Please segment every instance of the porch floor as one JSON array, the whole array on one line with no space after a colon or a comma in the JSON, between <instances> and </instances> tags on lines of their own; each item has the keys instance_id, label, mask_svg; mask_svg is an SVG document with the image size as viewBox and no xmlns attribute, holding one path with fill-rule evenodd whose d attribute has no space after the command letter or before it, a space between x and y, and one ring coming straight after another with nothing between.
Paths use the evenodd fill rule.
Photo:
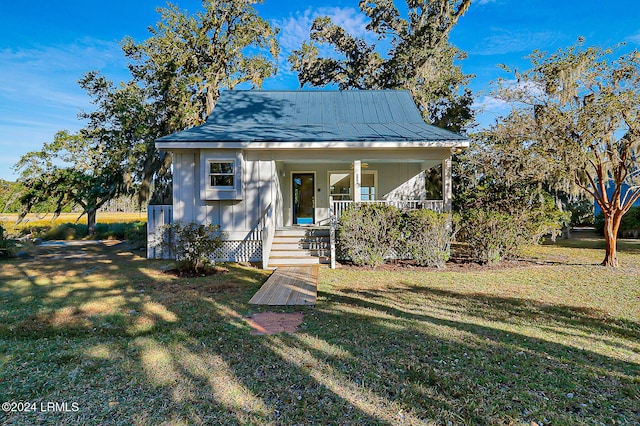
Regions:
<instances>
[{"instance_id":1,"label":"porch floor","mask_svg":"<svg viewBox=\"0 0 640 426\"><path fill-rule=\"evenodd\" d=\"M317 296L318 270L318 265L311 266L289 266L277 268L253 297L249 301L250 304L264 305L315 305Z\"/></svg>"}]
</instances>

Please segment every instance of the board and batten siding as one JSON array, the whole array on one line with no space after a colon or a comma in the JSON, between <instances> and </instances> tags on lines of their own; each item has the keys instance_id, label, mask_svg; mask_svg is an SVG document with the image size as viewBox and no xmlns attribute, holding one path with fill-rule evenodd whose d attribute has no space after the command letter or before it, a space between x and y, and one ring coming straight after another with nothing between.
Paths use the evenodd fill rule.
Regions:
<instances>
[{"instance_id":1,"label":"board and batten siding","mask_svg":"<svg viewBox=\"0 0 640 426\"><path fill-rule=\"evenodd\" d=\"M420 199L424 193L424 167L426 163L430 167L440 164L441 160L434 160L430 162L403 162L395 161L381 162L376 162L367 163L367 167L362 169L362 173L377 173L377 199L395 198L400 199ZM313 172L315 176L315 209L316 223L320 225L328 225L329 217L329 196L330 189L328 179L330 172L342 172L353 173L352 164L344 162L311 163L299 162L287 162L282 167L285 177L281 177L282 182L283 208L283 217L285 226L291 226L293 222L292 213L292 174L298 172Z\"/></svg>"},{"instance_id":2,"label":"board and batten siding","mask_svg":"<svg viewBox=\"0 0 640 426\"><path fill-rule=\"evenodd\" d=\"M173 220L182 222L209 223L220 226L227 236L219 261L261 261L262 235L261 222L266 208L272 203L277 203L277 172L275 162L270 159L263 159L258 155L245 153L241 168L242 186L242 200L203 200L200 195L201 175L201 155L207 154L206 150L174 150L173 155ZM230 150L229 156L235 155L237 151ZM216 154L220 154L222 150L216 150Z\"/></svg>"}]
</instances>

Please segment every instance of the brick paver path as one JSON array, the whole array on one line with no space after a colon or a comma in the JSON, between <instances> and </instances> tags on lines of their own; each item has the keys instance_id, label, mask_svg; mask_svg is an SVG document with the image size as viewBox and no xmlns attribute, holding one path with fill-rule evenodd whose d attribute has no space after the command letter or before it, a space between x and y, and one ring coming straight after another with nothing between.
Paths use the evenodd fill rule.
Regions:
<instances>
[{"instance_id":1,"label":"brick paver path","mask_svg":"<svg viewBox=\"0 0 640 426\"><path fill-rule=\"evenodd\" d=\"M250 317L246 317L245 320L253 329L251 332L252 335L265 335L285 332L286 333L292 333L296 332L298 327L302 324L304 315L301 313L285 313L264 312L260 313L257 313Z\"/></svg>"}]
</instances>

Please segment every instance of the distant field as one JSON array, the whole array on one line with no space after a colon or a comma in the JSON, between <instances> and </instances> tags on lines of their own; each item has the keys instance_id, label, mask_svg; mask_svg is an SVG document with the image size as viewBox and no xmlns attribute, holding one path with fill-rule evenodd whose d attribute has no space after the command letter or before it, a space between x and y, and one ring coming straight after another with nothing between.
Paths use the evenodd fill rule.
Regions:
<instances>
[{"instance_id":1,"label":"distant field","mask_svg":"<svg viewBox=\"0 0 640 426\"><path fill-rule=\"evenodd\" d=\"M36 226L51 226L66 223L82 223L86 224L86 214L81 217L79 213L63 213L52 222L53 214L50 213L46 214L28 214L21 223L14 227L16 229L21 229L25 227ZM99 212L97 215L97 223L124 223L140 221L147 221L147 216L146 212ZM17 221L18 214L8 213L10 214L0 214L0 222L5 223L9 227Z\"/></svg>"}]
</instances>

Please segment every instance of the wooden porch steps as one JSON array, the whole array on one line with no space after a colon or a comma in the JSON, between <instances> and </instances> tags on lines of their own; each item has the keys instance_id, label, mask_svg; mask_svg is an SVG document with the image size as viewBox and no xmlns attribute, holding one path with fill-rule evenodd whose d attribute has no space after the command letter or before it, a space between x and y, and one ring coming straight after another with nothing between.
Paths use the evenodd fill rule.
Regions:
<instances>
[{"instance_id":1,"label":"wooden porch steps","mask_svg":"<svg viewBox=\"0 0 640 426\"><path fill-rule=\"evenodd\" d=\"M318 265L330 263L330 253L329 230L325 228L313 227L298 227L275 230L275 233L268 264L268 268L273 268L285 266Z\"/></svg>"}]
</instances>

